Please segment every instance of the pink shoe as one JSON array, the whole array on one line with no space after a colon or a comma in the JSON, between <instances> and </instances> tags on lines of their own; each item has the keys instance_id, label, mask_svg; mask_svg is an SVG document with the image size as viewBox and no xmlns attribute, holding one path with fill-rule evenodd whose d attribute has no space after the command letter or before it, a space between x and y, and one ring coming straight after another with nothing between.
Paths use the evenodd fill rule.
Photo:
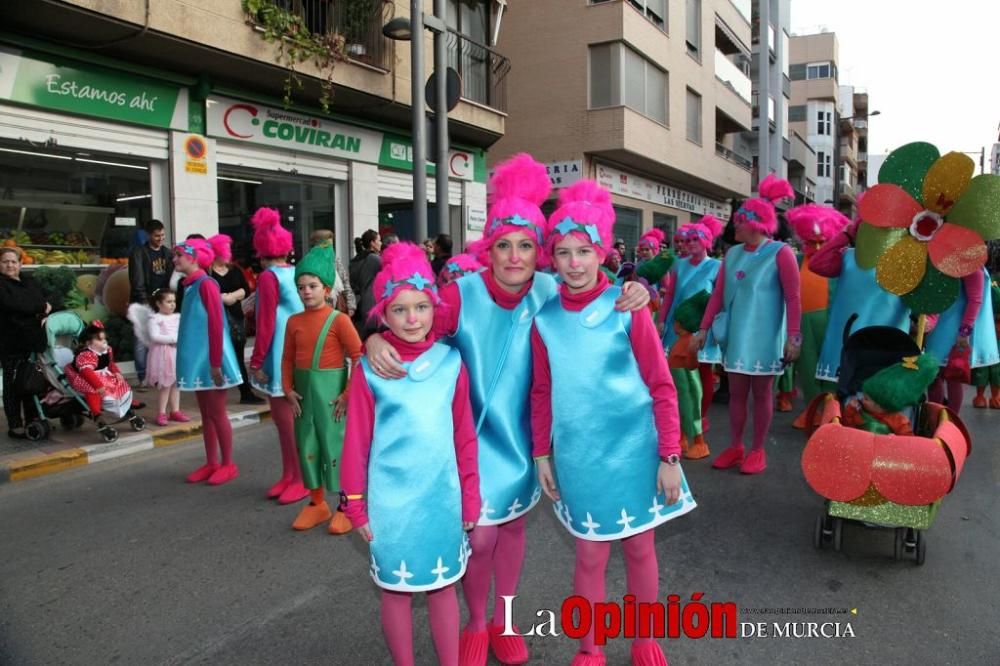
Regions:
<instances>
[{"instance_id":1,"label":"pink shoe","mask_svg":"<svg viewBox=\"0 0 1000 666\"><path fill-rule=\"evenodd\" d=\"M168 416L164 413L159 413L155 419L155 424L158 426L164 426L168 425Z\"/></svg>"},{"instance_id":2,"label":"pink shoe","mask_svg":"<svg viewBox=\"0 0 1000 666\"><path fill-rule=\"evenodd\" d=\"M284 491L291 482L291 480L289 479L282 478L270 487L266 494L267 498L272 499L278 498Z\"/></svg>"},{"instance_id":3,"label":"pink shoe","mask_svg":"<svg viewBox=\"0 0 1000 666\"><path fill-rule=\"evenodd\" d=\"M219 465L215 464L204 464L186 477L186 483L200 483L207 480L219 469Z\"/></svg>"},{"instance_id":4,"label":"pink shoe","mask_svg":"<svg viewBox=\"0 0 1000 666\"><path fill-rule=\"evenodd\" d=\"M640 643L634 642L631 647L631 660L633 666L668 666L668 663L659 644L653 641L645 641Z\"/></svg>"},{"instance_id":5,"label":"pink shoe","mask_svg":"<svg viewBox=\"0 0 1000 666\"><path fill-rule=\"evenodd\" d=\"M222 465L215 470L208 479L208 485L222 485L231 481L239 476L239 472L237 467L234 463L227 465Z\"/></svg>"},{"instance_id":6,"label":"pink shoe","mask_svg":"<svg viewBox=\"0 0 1000 666\"><path fill-rule=\"evenodd\" d=\"M471 631L468 629L463 629L460 636L459 649L459 666L483 666L487 663L489 639L487 630L475 631Z\"/></svg>"},{"instance_id":7,"label":"pink shoe","mask_svg":"<svg viewBox=\"0 0 1000 666\"><path fill-rule=\"evenodd\" d=\"M527 645L521 635L507 636L502 635L503 627L490 624L488 628L490 646L497 660L501 663L509 666L525 664L529 659ZM515 625L514 631L518 633Z\"/></svg>"},{"instance_id":8,"label":"pink shoe","mask_svg":"<svg viewBox=\"0 0 1000 666\"><path fill-rule=\"evenodd\" d=\"M712 463L712 467L718 469L727 469L741 464L743 460L745 447L741 444L731 446L723 451Z\"/></svg>"},{"instance_id":9,"label":"pink shoe","mask_svg":"<svg viewBox=\"0 0 1000 666\"><path fill-rule=\"evenodd\" d=\"M295 503L309 496L310 492L301 482L290 482L285 488L278 498L278 503L284 505Z\"/></svg>"},{"instance_id":10,"label":"pink shoe","mask_svg":"<svg viewBox=\"0 0 1000 666\"><path fill-rule=\"evenodd\" d=\"M762 472L766 469L766 455L764 449L760 448L751 451L746 457L740 467L741 474L758 474Z\"/></svg>"},{"instance_id":11,"label":"pink shoe","mask_svg":"<svg viewBox=\"0 0 1000 666\"><path fill-rule=\"evenodd\" d=\"M581 651L576 654L571 662L571 666L606 666L606 658L603 653L593 654Z\"/></svg>"},{"instance_id":12,"label":"pink shoe","mask_svg":"<svg viewBox=\"0 0 1000 666\"><path fill-rule=\"evenodd\" d=\"M179 410L169 414L169 419L175 422L180 422L182 423L189 422L192 420L183 412Z\"/></svg>"}]
</instances>

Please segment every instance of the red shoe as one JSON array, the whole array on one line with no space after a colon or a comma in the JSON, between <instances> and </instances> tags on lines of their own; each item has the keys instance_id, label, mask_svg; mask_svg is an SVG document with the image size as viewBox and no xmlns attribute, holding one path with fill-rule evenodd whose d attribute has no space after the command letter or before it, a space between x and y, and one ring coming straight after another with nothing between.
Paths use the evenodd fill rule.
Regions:
<instances>
[{"instance_id":1,"label":"red shoe","mask_svg":"<svg viewBox=\"0 0 1000 666\"><path fill-rule=\"evenodd\" d=\"M702 435L696 435L694 442L684 453L683 458L695 460L705 458L710 455L710 450Z\"/></svg>"},{"instance_id":2,"label":"red shoe","mask_svg":"<svg viewBox=\"0 0 1000 666\"><path fill-rule=\"evenodd\" d=\"M164 426L168 425L168 418L165 413L161 413L156 416L154 423L158 426Z\"/></svg>"},{"instance_id":3,"label":"red shoe","mask_svg":"<svg viewBox=\"0 0 1000 666\"><path fill-rule=\"evenodd\" d=\"M994 397L990 399L989 404L990 409L1000 409L1000 397Z\"/></svg>"},{"instance_id":4,"label":"red shoe","mask_svg":"<svg viewBox=\"0 0 1000 666\"><path fill-rule=\"evenodd\" d=\"M766 455L764 449L760 449L752 450L746 457L740 467L740 472L747 475L758 474L762 472L766 469Z\"/></svg>"},{"instance_id":5,"label":"red shoe","mask_svg":"<svg viewBox=\"0 0 1000 666\"><path fill-rule=\"evenodd\" d=\"M292 481L289 479L282 478L270 487L266 494L267 498L272 499L278 498L285 490Z\"/></svg>"},{"instance_id":6,"label":"red shoe","mask_svg":"<svg viewBox=\"0 0 1000 666\"><path fill-rule=\"evenodd\" d=\"M180 422L182 423L189 422L192 420L182 411L178 410L169 414L169 419L176 422Z\"/></svg>"},{"instance_id":7,"label":"red shoe","mask_svg":"<svg viewBox=\"0 0 1000 666\"><path fill-rule=\"evenodd\" d=\"M988 402L984 395L976 395L973 399L972 404L974 408L985 408L988 406Z\"/></svg>"},{"instance_id":8,"label":"red shoe","mask_svg":"<svg viewBox=\"0 0 1000 666\"><path fill-rule=\"evenodd\" d=\"M280 494L278 498L278 503L284 505L296 503L309 496L309 490L305 488L301 482L289 482Z\"/></svg>"},{"instance_id":9,"label":"red shoe","mask_svg":"<svg viewBox=\"0 0 1000 666\"><path fill-rule=\"evenodd\" d=\"M792 404L790 399L784 395L779 395L777 399L777 411L782 412L790 412L792 409Z\"/></svg>"},{"instance_id":10,"label":"red shoe","mask_svg":"<svg viewBox=\"0 0 1000 666\"><path fill-rule=\"evenodd\" d=\"M237 466L234 464L220 466L208 479L208 485L222 485L231 481L239 476L239 472Z\"/></svg>"},{"instance_id":11,"label":"red shoe","mask_svg":"<svg viewBox=\"0 0 1000 666\"><path fill-rule=\"evenodd\" d=\"M489 624L488 628L490 648L499 662L508 666L526 664L529 659L527 646L522 636L518 635L508 636L502 635L503 627ZM513 630L518 633L515 625Z\"/></svg>"},{"instance_id":12,"label":"red shoe","mask_svg":"<svg viewBox=\"0 0 1000 666\"><path fill-rule=\"evenodd\" d=\"M668 666L668 663L659 644L654 641L645 641L640 643L633 643L631 647L631 659L633 666Z\"/></svg>"},{"instance_id":13,"label":"red shoe","mask_svg":"<svg viewBox=\"0 0 1000 666\"><path fill-rule=\"evenodd\" d=\"M718 469L727 469L739 465L743 462L745 447L741 444L731 446L723 451L712 463L712 467Z\"/></svg>"},{"instance_id":14,"label":"red shoe","mask_svg":"<svg viewBox=\"0 0 1000 666\"><path fill-rule=\"evenodd\" d=\"M489 638L487 630L473 631L464 628L460 635L459 648L459 666L483 666L487 663L488 655Z\"/></svg>"},{"instance_id":15,"label":"red shoe","mask_svg":"<svg viewBox=\"0 0 1000 666\"><path fill-rule=\"evenodd\" d=\"M581 651L576 654L571 662L571 666L606 666L606 658L603 653L593 654Z\"/></svg>"},{"instance_id":16,"label":"red shoe","mask_svg":"<svg viewBox=\"0 0 1000 666\"><path fill-rule=\"evenodd\" d=\"M187 476L186 481L188 483L200 483L207 480L219 469L219 465L215 464L205 464Z\"/></svg>"}]
</instances>

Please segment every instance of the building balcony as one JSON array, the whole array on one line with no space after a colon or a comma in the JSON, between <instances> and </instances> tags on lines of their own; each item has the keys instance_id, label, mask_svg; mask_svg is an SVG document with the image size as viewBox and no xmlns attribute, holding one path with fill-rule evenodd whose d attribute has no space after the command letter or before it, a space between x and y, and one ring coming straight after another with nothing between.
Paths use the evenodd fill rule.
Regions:
<instances>
[{"instance_id":1,"label":"building balcony","mask_svg":"<svg viewBox=\"0 0 1000 666\"><path fill-rule=\"evenodd\" d=\"M716 154L733 163L736 164L745 169L749 172L752 168L752 162L751 158L740 154L730 149L721 143L717 142L716 145Z\"/></svg>"},{"instance_id":2,"label":"building balcony","mask_svg":"<svg viewBox=\"0 0 1000 666\"><path fill-rule=\"evenodd\" d=\"M845 201L856 202L856 189L849 183L841 181L839 184L839 197L841 201Z\"/></svg>"},{"instance_id":3,"label":"building balcony","mask_svg":"<svg viewBox=\"0 0 1000 666\"><path fill-rule=\"evenodd\" d=\"M721 51L715 50L715 75L721 86L737 96L747 105L751 104L752 90L752 83L749 77Z\"/></svg>"},{"instance_id":4,"label":"building balcony","mask_svg":"<svg viewBox=\"0 0 1000 666\"><path fill-rule=\"evenodd\" d=\"M448 31L448 58L449 66L455 68L462 77L462 98L468 101L483 105L502 112L507 111L507 76L511 68L510 60L492 48L478 43L459 33Z\"/></svg>"}]
</instances>

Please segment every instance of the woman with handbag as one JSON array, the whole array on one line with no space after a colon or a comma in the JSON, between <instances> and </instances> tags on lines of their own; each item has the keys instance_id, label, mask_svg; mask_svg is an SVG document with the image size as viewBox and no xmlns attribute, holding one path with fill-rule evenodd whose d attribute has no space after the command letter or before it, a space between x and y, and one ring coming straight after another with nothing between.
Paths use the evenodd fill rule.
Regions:
<instances>
[{"instance_id":1,"label":"woman with handbag","mask_svg":"<svg viewBox=\"0 0 1000 666\"><path fill-rule=\"evenodd\" d=\"M959 297L951 306L940 315L934 328L927 337L924 351L941 360L942 368L940 374L928 390L928 400L943 404L947 384L947 406L957 414L963 402L963 384L971 383L971 369L993 365L1000 361L994 325L992 301L988 296L991 278L985 268L962 279Z\"/></svg>"},{"instance_id":2,"label":"woman with handbag","mask_svg":"<svg viewBox=\"0 0 1000 666\"><path fill-rule=\"evenodd\" d=\"M38 284L29 276L21 274L21 250L16 247L1 247L0 252L0 318L5 323L0 328L0 364L3 370L3 406L8 425L8 437L12 439L25 439L24 425L34 412L33 404L30 398L21 399L15 388L15 375L19 365L28 362L30 354L44 351L48 342L43 325L45 316L52 310Z\"/></svg>"},{"instance_id":3,"label":"woman with handbag","mask_svg":"<svg viewBox=\"0 0 1000 666\"><path fill-rule=\"evenodd\" d=\"M242 301L250 295L250 289L242 270L232 263L231 236L219 234L207 239L215 252L215 259L209 270L209 276L219 284L222 300L225 307L227 324L236 354L243 382L239 387L241 397L240 404L263 404L263 400L254 395L251 389L245 361L245 349L247 338Z\"/></svg>"},{"instance_id":4,"label":"woman with handbag","mask_svg":"<svg viewBox=\"0 0 1000 666\"><path fill-rule=\"evenodd\" d=\"M704 348L709 329L723 349L723 366L729 377L730 389L729 409L731 445L713 461L713 468L724 469L739 466L742 474L758 474L766 469L765 443L773 415L773 391L774 377L783 373L786 365L798 358L801 345L800 324L801 313L799 268L795 254L787 244L770 239L778 225L774 202L794 195L791 185L771 174L759 184L760 197L746 200L733 216L737 245L727 251L699 331L692 339L692 348ZM751 393L754 405L752 450L746 455L743 436Z\"/></svg>"}]
</instances>

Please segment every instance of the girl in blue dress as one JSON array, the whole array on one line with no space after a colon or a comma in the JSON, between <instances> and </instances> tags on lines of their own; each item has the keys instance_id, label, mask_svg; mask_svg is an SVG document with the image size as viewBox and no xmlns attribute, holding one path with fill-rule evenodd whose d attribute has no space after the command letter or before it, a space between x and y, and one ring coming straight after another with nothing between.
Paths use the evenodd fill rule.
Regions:
<instances>
[{"instance_id":1,"label":"girl in blue dress","mask_svg":"<svg viewBox=\"0 0 1000 666\"><path fill-rule=\"evenodd\" d=\"M454 584L464 575L471 551L465 532L474 528L480 509L476 430L472 417L468 376L457 350L435 342L431 331L436 307L440 305L433 274L422 249L410 243L396 243L382 254L382 267L373 284L378 300L371 312L390 330L382 335L402 357L407 375L396 381L375 376L366 358L355 369L351 381L341 473L342 506L350 521L370 546L372 579L382 590L381 615L384 634L395 665L413 665L411 602L414 592L426 592L432 636L439 662L446 666L459 665L459 610Z\"/></svg>"}]
</instances>

